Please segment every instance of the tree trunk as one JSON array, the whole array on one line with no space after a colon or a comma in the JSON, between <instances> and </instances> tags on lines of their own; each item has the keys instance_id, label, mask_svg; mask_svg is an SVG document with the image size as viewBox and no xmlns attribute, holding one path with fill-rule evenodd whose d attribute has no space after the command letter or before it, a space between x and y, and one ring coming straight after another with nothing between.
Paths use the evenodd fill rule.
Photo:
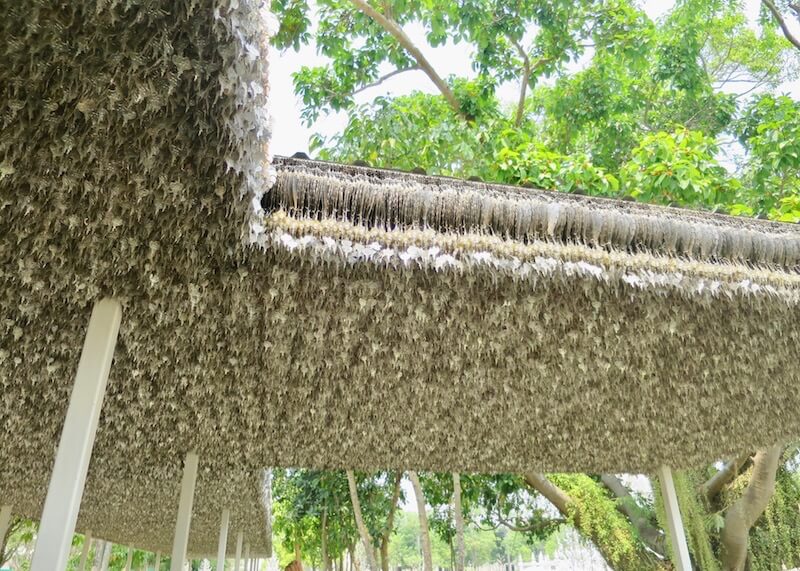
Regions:
<instances>
[{"instance_id":1,"label":"tree trunk","mask_svg":"<svg viewBox=\"0 0 800 571\"><path fill-rule=\"evenodd\" d=\"M352 545L348 545L349 563L349 567L350 567L349 571L360 571L360 566L356 557L356 552L355 545L351 544Z\"/></svg>"},{"instance_id":2,"label":"tree trunk","mask_svg":"<svg viewBox=\"0 0 800 571\"><path fill-rule=\"evenodd\" d=\"M295 555L294 563L292 566L292 571L303 571L302 562L302 556L300 544L298 540L295 540L294 545L294 557Z\"/></svg>"},{"instance_id":3,"label":"tree trunk","mask_svg":"<svg viewBox=\"0 0 800 571\"><path fill-rule=\"evenodd\" d=\"M394 519L401 491L401 485L403 474L402 472L398 472L395 478L391 503L390 510L388 514L385 528L381 537L380 552L381 567L382 571L389 571L389 545L394 526Z\"/></svg>"},{"instance_id":4,"label":"tree trunk","mask_svg":"<svg viewBox=\"0 0 800 571\"><path fill-rule=\"evenodd\" d=\"M750 453L748 452L725 463L721 469L705 483L701 487L699 491L706 497L709 502L713 501L723 488L727 484L737 477L739 471L750 457Z\"/></svg>"},{"instance_id":5,"label":"tree trunk","mask_svg":"<svg viewBox=\"0 0 800 571\"><path fill-rule=\"evenodd\" d=\"M354 473L351 469L346 472L347 476L356 525L365 551L365 556L367 560L367 565L370 571L378 571L374 555L373 542L371 536L364 523L361 510L360 502L358 496Z\"/></svg>"},{"instance_id":6,"label":"tree trunk","mask_svg":"<svg viewBox=\"0 0 800 571\"><path fill-rule=\"evenodd\" d=\"M419 479L415 471L410 471L409 475L414 491L416 498L419 519L420 521L420 534L423 558L423 571L432 571L433 567L432 562L432 553L425 499Z\"/></svg>"},{"instance_id":7,"label":"tree trunk","mask_svg":"<svg viewBox=\"0 0 800 571\"><path fill-rule=\"evenodd\" d=\"M619 554L617 542L614 537L609 537L604 527L596 522L587 525L583 523L580 504L575 503L569 495L547 478L544 474L534 473L527 473L523 475L525 482L552 503L564 517L569 518L571 524L583 537L593 543L606 562L609 567L618 571L640 571L661 569L660 564L652 554L648 553L644 547L640 548L629 554Z\"/></svg>"},{"instance_id":8,"label":"tree trunk","mask_svg":"<svg viewBox=\"0 0 800 571\"><path fill-rule=\"evenodd\" d=\"M321 521L321 528L320 532L321 540L321 551L322 567L323 571L330 571L330 562L327 547L327 510L323 510Z\"/></svg>"},{"instance_id":9,"label":"tree trunk","mask_svg":"<svg viewBox=\"0 0 800 571\"><path fill-rule=\"evenodd\" d=\"M461 489L460 476L457 472L452 474L453 482L453 505L456 535L455 536L455 571L464 571L465 565L464 521L461 503Z\"/></svg>"},{"instance_id":10,"label":"tree trunk","mask_svg":"<svg viewBox=\"0 0 800 571\"><path fill-rule=\"evenodd\" d=\"M748 539L750 530L766 508L775 490L776 472L779 465L783 448L783 444L778 444L766 449L757 451L754 457L751 479L741 498L728 508L720 538L722 546L722 562L724 571L743 571L747 560L748 552Z\"/></svg>"},{"instance_id":11,"label":"tree trunk","mask_svg":"<svg viewBox=\"0 0 800 571\"><path fill-rule=\"evenodd\" d=\"M663 531L652 525L648 519L639 513L636 508L634 500L627 488L624 485L615 475L609 474L604 474L600 476L602 482L620 501L617 502L617 508L622 514L626 516L638 533L645 545L661 557L668 557L666 543L666 536Z\"/></svg>"}]
</instances>

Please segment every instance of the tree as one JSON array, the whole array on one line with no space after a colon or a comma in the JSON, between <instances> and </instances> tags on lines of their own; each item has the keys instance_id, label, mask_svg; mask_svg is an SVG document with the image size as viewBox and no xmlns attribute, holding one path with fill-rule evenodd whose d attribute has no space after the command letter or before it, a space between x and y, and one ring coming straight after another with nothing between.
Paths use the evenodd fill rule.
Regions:
<instances>
[{"instance_id":1,"label":"tree","mask_svg":"<svg viewBox=\"0 0 800 571\"><path fill-rule=\"evenodd\" d=\"M464 571L465 561L464 526L464 519L461 498L461 486L460 475L454 471L453 476L453 508L455 528L455 563L454 567L455 571Z\"/></svg>"},{"instance_id":2,"label":"tree","mask_svg":"<svg viewBox=\"0 0 800 571\"><path fill-rule=\"evenodd\" d=\"M418 515L420 522L420 532L423 560L423 571L433 571L432 552L428 523L425 498L422 487L415 471L410 471L409 478L413 487L416 499Z\"/></svg>"}]
</instances>

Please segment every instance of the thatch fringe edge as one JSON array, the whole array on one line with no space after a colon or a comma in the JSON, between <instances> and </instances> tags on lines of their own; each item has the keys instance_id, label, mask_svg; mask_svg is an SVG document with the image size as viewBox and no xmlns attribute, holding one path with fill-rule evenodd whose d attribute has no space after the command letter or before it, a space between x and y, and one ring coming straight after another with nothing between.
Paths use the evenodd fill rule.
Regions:
<instances>
[{"instance_id":1,"label":"thatch fringe edge","mask_svg":"<svg viewBox=\"0 0 800 571\"><path fill-rule=\"evenodd\" d=\"M350 225L333 220L295 219L280 211L266 217L257 241L262 248L277 249L324 263L342 263L348 265L369 263L384 269L466 273L472 271L485 271L506 276L516 281L530 281L535 284L540 278L589 278L608 284L623 284L635 290L653 289L668 293L678 293L688 298L708 297L713 298L755 297L776 299L793 306L800 302L800 276L769 270L755 270L739 264L714 264L641 254L610 253L602 249L585 246L563 246L551 243L512 244L493 236L447 235L430 231L389 232Z\"/></svg>"},{"instance_id":2,"label":"thatch fringe edge","mask_svg":"<svg viewBox=\"0 0 800 571\"><path fill-rule=\"evenodd\" d=\"M559 201L557 193L530 192L500 192L450 184L444 179L434 186L420 183L411 178L384 178L375 182L365 174L353 175L341 172L285 166L278 163L277 178L269 193L274 209L286 209L290 214L321 219L332 218L384 229L432 228L440 231L493 234L524 241L548 239L566 243L617 248L635 252L649 252L707 260L724 260L794 269L800 262L800 232L768 232L757 230L732 218L726 223L704 218L700 221L687 212L678 210L675 215L662 208L657 214L634 208L597 207L595 203L581 205L575 199Z\"/></svg>"}]
</instances>

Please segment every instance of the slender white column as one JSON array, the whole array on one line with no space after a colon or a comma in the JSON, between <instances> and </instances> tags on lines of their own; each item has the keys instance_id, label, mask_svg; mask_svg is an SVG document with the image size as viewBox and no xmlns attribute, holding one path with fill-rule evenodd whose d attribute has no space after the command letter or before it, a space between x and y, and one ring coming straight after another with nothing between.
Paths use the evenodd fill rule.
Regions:
<instances>
[{"instance_id":1,"label":"slender white column","mask_svg":"<svg viewBox=\"0 0 800 571\"><path fill-rule=\"evenodd\" d=\"M691 571L691 564L687 542L683 526L671 470L668 466L661 466L657 473L660 485L669 529L672 548L672 561L677 571Z\"/></svg>"},{"instance_id":2,"label":"slender white column","mask_svg":"<svg viewBox=\"0 0 800 571\"><path fill-rule=\"evenodd\" d=\"M90 319L59 443L42 514L31 565L31 571L63 571L66 567L87 473L121 319L121 307L118 301L111 299L103 299L95 304Z\"/></svg>"},{"instance_id":3,"label":"slender white column","mask_svg":"<svg viewBox=\"0 0 800 571\"><path fill-rule=\"evenodd\" d=\"M243 538L243 532L239 531L237 535L237 539L235 555L234 566L234 571L240 571L240 564L242 552Z\"/></svg>"},{"instance_id":4,"label":"slender white column","mask_svg":"<svg viewBox=\"0 0 800 571\"><path fill-rule=\"evenodd\" d=\"M103 556L101 562L101 568L100 566L101 571L108 571L109 567L110 559L112 553L113 545L111 541L106 541L104 547Z\"/></svg>"},{"instance_id":5,"label":"slender white column","mask_svg":"<svg viewBox=\"0 0 800 571\"><path fill-rule=\"evenodd\" d=\"M135 549L131 546L128 547L127 557L124 569L124 571L132 571L132 561L134 550Z\"/></svg>"},{"instance_id":6,"label":"slender white column","mask_svg":"<svg viewBox=\"0 0 800 571\"><path fill-rule=\"evenodd\" d=\"M0 548L2 547L4 539L10 525L12 512L12 507L9 503L9 505L3 505L0 509Z\"/></svg>"},{"instance_id":7,"label":"slender white column","mask_svg":"<svg viewBox=\"0 0 800 571\"><path fill-rule=\"evenodd\" d=\"M199 460L197 454L190 452L186 456L181 484L181 488L171 561L171 571L181 571L186 558L194 495Z\"/></svg>"},{"instance_id":8,"label":"slender white column","mask_svg":"<svg viewBox=\"0 0 800 571\"><path fill-rule=\"evenodd\" d=\"M92 539L92 535L91 530L85 534L84 538L84 542L81 555L80 562L79 561L78 571L85 571L85 567L89 552L91 548Z\"/></svg>"},{"instance_id":9,"label":"slender white column","mask_svg":"<svg viewBox=\"0 0 800 571\"><path fill-rule=\"evenodd\" d=\"M250 571L250 549L249 542L247 542L246 544L245 542L244 555L244 567L245 571Z\"/></svg>"},{"instance_id":10,"label":"slender white column","mask_svg":"<svg viewBox=\"0 0 800 571\"><path fill-rule=\"evenodd\" d=\"M222 515L219 538L217 560L216 567L216 571L224 571L226 552L230 513L228 509L224 509Z\"/></svg>"},{"instance_id":11,"label":"slender white column","mask_svg":"<svg viewBox=\"0 0 800 571\"><path fill-rule=\"evenodd\" d=\"M155 565L155 571L160 571L161 563L161 552L159 551L160 552L156 552Z\"/></svg>"}]
</instances>

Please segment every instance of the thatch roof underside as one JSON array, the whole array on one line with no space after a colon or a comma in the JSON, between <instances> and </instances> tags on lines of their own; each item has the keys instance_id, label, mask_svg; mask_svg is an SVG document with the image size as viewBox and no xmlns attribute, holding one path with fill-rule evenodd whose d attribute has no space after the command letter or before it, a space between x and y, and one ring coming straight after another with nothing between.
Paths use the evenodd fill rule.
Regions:
<instances>
[{"instance_id":1,"label":"thatch roof underside","mask_svg":"<svg viewBox=\"0 0 800 571\"><path fill-rule=\"evenodd\" d=\"M264 466L403 468L470 471L569 470L639 472L658 465L689 466L800 433L800 387L793 361L798 341L798 234L793 226L381 171L281 160L275 186L267 173L265 28L258 1L151 4L53 3L41 1L3 6L0 86L0 467L0 497L31 518L39 516L91 305L104 295L123 301L123 319L78 526L97 536L146 549L166 549L172 537L181 464L187 450L197 450L201 463L190 552L214 553L220 509L232 509L231 543L243 526L256 554L269 551L261 498Z\"/></svg>"},{"instance_id":2,"label":"thatch roof underside","mask_svg":"<svg viewBox=\"0 0 800 571\"><path fill-rule=\"evenodd\" d=\"M261 285L244 279L253 268L241 247L251 202L268 186L268 124L266 91L267 3L258 0L179 2L33 2L2 1L0 33L0 203L0 467L0 501L13 503L15 512L35 518L39 516L92 302L109 295L123 301L123 321L78 526L98 537L141 548L168 551L174 531L181 467L186 451L195 450L202 456L189 553L215 553L221 508L231 508L231 549L237 532L243 528L254 553L267 554L270 549L261 497L263 463L253 464L246 435L270 405L239 389L239 378L252 385L260 368L260 347L240 345L264 319L254 308Z\"/></svg>"}]
</instances>

